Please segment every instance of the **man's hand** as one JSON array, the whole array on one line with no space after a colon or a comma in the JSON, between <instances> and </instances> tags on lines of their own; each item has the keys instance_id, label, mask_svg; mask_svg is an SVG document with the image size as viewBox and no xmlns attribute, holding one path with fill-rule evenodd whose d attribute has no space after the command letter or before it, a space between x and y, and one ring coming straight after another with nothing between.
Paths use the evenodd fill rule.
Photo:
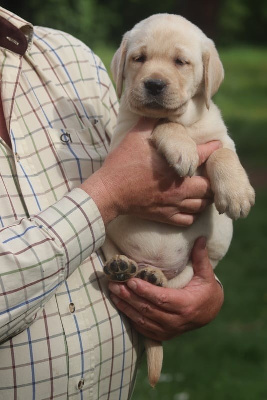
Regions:
<instances>
[{"instance_id":1,"label":"man's hand","mask_svg":"<svg viewBox=\"0 0 267 400\"><path fill-rule=\"evenodd\" d=\"M194 271L194 276L187 286L182 289L174 289L157 287L147 282L140 279L134 278L130 280L125 284L109 283L109 289L112 291L111 298L117 308L128 316L131 320L136 330L145 336L158 341L168 340L185 332L205 325L215 318L222 306L224 297L222 288L215 279L212 267L208 258L205 238L202 237L197 239L191 254Z\"/></svg>"},{"instance_id":2,"label":"man's hand","mask_svg":"<svg viewBox=\"0 0 267 400\"><path fill-rule=\"evenodd\" d=\"M183 226L188 226L192 224L199 213L214 200L208 179L198 176L190 178L180 178L174 170L156 150L149 139L156 120L146 119L141 119L137 125L128 133L117 148L108 155L102 167L84 182L81 186L94 200L99 209L105 224L109 222L117 216L123 214L133 214L148 219ZM200 164L206 161L210 154L220 147L220 142L214 141L198 147Z\"/></svg>"}]
</instances>

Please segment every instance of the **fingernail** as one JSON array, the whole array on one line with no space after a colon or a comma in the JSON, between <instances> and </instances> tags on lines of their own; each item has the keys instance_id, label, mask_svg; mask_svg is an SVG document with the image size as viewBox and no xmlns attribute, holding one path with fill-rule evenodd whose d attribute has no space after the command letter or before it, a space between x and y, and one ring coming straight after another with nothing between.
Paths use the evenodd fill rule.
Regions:
<instances>
[{"instance_id":1,"label":"fingernail","mask_svg":"<svg viewBox=\"0 0 267 400\"><path fill-rule=\"evenodd\" d=\"M127 282L127 285L130 289L135 290L136 290L137 286L137 284L135 280L131 279Z\"/></svg>"},{"instance_id":2,"label":"fingernail","mask_svg":"<svg viewBox=\"0 0 267 400\"><path fill-rule=\"evenodd\" d=\"M113 293L117 295L121 294L120 293L120 285L116 284L117 283L110 282L109 285L109 290Z\"/></svg>"},{"instance_id":3,"label":"fingernail","mask_svg":"<svg viewBox=\"0 0 267 400\"><path fill-rule=\"evenodd\" d=\"M118 304L119 300L119 298L113 294L111 294L110 297L111 301L116 305Z\"/></svg>"}]
</instances>

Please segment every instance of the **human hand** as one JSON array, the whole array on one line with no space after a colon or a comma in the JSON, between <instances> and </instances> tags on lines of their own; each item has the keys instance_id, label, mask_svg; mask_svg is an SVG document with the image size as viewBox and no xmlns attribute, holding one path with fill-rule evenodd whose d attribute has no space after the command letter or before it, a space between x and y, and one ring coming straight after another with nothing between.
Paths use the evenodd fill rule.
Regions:
<instances>
[{"instance_id":1,"label":"human hand","mask_svg":"<svg viewBox=\"0 0 267 400\"><path fill-rule=\"evenodd\" d=\"M133 214L148 219L183 226L188 226L192 224L199 213L214 200L208 179L199 176L180 178L153 146L149 138L156 122L155 120L142 118L138 123L125 137L118 147L111 152L100 169L83 183L82 188L92 196L98 206L105 223L122 214ZM199 165L206 161L210 154L221 146L219 141L214 141L198 146L199 160Z\"/></svg>"},{"instance_id":2,"label":"human hand","mask_svg":"<svg viewBox=\"0 0 267 400\"><path fill-rule=\"evenodd\" d=\"M111 292L111 299L119 310L130 318L134 327L137 331L145 336L158 341L168 340L187 331L201 327L205 325L215 318L222 306L224 297L223 290L215 279L212 267L208 258L205 238L202 237L197 239L191 253L194 275L192 279L186 287L182 289L175 289L158 287L140 279L136 278L130 279L126 284L109 282L109 288Z\"/></svg>"}]
</instances>

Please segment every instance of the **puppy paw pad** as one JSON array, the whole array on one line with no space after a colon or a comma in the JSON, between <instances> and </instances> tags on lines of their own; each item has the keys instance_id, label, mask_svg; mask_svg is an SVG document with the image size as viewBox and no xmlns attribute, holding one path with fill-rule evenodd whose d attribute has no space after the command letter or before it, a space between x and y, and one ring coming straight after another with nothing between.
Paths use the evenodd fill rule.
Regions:
<instances>
[{"instance_id":1,"label":"puppy paw pad","mask_svg":"<svg viewBox=\"0 0 267 400\"><path fill-rule=\"evenodd\" d=\"M104 267L104 272L108 278L109 280L116 281L124 282L136 275L138 269L137 264L133 261L124 256L117 255L108 261L107 261Z\"/></svg>"},{"instance_id":2,"label":"puppy paw pad","mask_svg":"<svg viewBox=\"0 0 267 400\"><path fill-rule=\"evenodd\" d=\"M166 285L167 280L161 270L154 268L149 268L149 267L141 270L137 273L136 277L146 281L157 286L158 286L162 287Z\"/></svg>"}]
</instances>

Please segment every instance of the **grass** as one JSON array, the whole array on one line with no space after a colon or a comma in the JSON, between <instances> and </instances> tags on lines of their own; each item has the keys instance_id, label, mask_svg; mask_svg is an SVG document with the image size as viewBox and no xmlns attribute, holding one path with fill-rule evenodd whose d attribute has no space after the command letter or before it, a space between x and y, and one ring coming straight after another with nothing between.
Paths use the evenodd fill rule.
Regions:
<instances>
[{"instance_id":1,"label":"grass","mask_svg":"<svg viewBox=\"0 0 267 400\"><path fill-rule=\"evenodd\" d=\"M143 362L138 374L133 400L267 400L267 387L266 383L267 369L267 274L265 248L267 241L267 215L265 211L267 202L267 185L263 178L256 188L256 204L247 219L235 222L234 238L227 255L217 268L216 273L223 283L225 290L225 303L218 317L209 325L196 331L190 332L164 344L164 362L162 378L154 391L148 386L145 361ZM225 80L214 100L222 111L223 117L236 144L241 160L252 177L267 172L266 159L267 137L266 133L267 119L267 49L235 48L233 49L222 49L220 53L225 69ZM98 49L107 66L109 64L113 53L112 49Z\"/></svg>"}]
</instances>

